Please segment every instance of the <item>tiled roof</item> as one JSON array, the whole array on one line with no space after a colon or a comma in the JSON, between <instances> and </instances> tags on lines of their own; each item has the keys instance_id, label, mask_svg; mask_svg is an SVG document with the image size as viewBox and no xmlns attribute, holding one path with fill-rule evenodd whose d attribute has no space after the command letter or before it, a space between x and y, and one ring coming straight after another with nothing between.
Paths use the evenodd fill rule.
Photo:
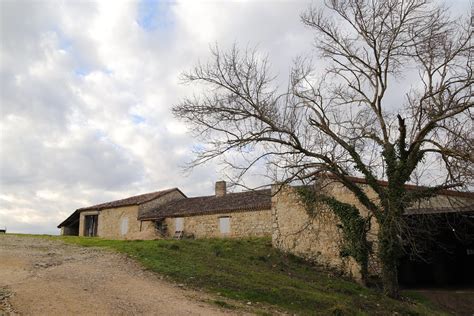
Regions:
<instances>
[{"instance_id":1,"label":"tiled roof","mask_svg":"<svg viewBox=\"0 0 474 316\"><path fill-rule=\"evenodd\" d=\"M150 193L148 193L130 197L123 199L118 200L99 204L91 206L78 209L78 211L93 210L100 210L109 208L113 208L134 205L139 205L148 202L157 198L165 195L173 191L177 190L181 192L178 188L169 189Z\"/></svg>"},{"instance_id":2,"label":"tiled roof","mask_svg":"<svg viewBox=\"0 0 474 316\"><path fill-rule=\"evenodd\" d=\"M229 193L223 196L207 196L188 198L170 202L146 213L139 217L139 220L161 219L167 217L185 216L211 214L224 212L262 210L271 209L271 189L258 190L235 193Z\"/></svg>"},{"instance_id":3,"label":"tiled roof","mask_svg":"<svg viewBox=\"0 0 474 316\"><path fill-rule=\"evenodd\" d=\"M78 209L74 212L65 220L60 224L59 223L58 228L69 225L78 219L80 211L96 210L100 210L110 208L114 208L126 206L136 205L140 205L144 203L148 202L165 195L176 190L184 196L187 196L177 188L170 189L164 190L143 194L134 196L123 199L107 202L86 207Z\"/></svg>"},{"instance_id":4,"label":"tiled roof","mask_svg":"<svg viewBox=\"0 0 474 316\"><path fill-rule=\"evenodd\" d=\"M56 227L59 228L60 228L64 226L68 226L72 224L77 221L79 221L79 216L80 212L77 210L76 210L67 218L61 223Z\"/></svg>"},{"instance_id":5,"label":"tiled roof","mask_svg":"<svg viewBox=\"0 0 474 316\"><path fill-rule=\"evenodd\" d=\"M471 198L474 198L474 192L462 191L458 191L447 189L442 189L438 191L439 195L451 196ZM408 190L418 190L429 189L430 187L414 185L412 184L405 184L404 187ZM365 178L361 178L357 177L347 176L347 177L351 182L361 184L367 184L367 180ZM388 186L388 182L384 180L377 180L378 184L382 186ZM326 174L321 176L332 179L338 179L334 175L330 174Z\"/></svg>"},{"instance_id":6,"label":"tiled roof","mask_svg":"<svg viewBox=\"0 0 474 316\"><path fill-rule=\"evenodd\" d=\"M442 207L420 208L412 208L408 209L405 211L405 215L410 215L431 214L438 214L455 213L459 213L474 212L474 205L468 205L470 206L450 207Z\"/></svg>"}]
</instances>

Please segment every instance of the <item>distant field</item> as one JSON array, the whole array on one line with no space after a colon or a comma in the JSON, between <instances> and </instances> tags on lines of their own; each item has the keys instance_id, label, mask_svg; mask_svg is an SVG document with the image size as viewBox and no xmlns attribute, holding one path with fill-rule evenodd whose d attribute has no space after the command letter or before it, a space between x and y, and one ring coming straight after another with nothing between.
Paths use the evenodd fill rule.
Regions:
<instances>
[{"instance_id":1,"label":"distant field","mask_svg":"<svg viewBox=\"0 0 474 316\"><path fill-rule=\"evenodd\" d=\"M87 247L106 247L126 254L142 263L146 268L192 287L205 289L223 297L256 304L260 303L269 304L292 313L311 315L394 315L394 312L404 315L444 315L421 297L414 297L403 302L386 298L377 291L367 289L345 279L333 276L324 271L293 256L284 254L271 247L271 240L262 238L233 240L229 239L181 240L132 241L105 240L98 238L70 237L47 237ZM216 300L215 303L224 307L233 308L232 304L225 301Z\"/></svg>"}]
</instances>

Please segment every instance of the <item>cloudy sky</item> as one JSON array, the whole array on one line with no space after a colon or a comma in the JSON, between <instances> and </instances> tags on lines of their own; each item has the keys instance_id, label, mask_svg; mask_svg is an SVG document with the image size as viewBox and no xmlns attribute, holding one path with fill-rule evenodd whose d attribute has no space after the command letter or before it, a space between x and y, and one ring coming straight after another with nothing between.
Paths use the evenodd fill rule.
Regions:
<instances>
[{"instance_id":1,"label":"cloudy sky","mask_svg":"<svg viewBox=\"0 0 474 316\"><path fill-rule=\"evenodd\" d=\"M299 14L309 5L310 1L130 1L48 1L0 0L0 89L1 94L0 141L0 228L6 226L10 232L57 233L56 225L77 208L123 197L178 186L188 195L211 194L215 181L224 176L213 163L184 174L182 166L192 159L191 150L199 144L186 133L186 128L171 117L170 108L184 96L194 93L196 88L180 84L178 75L199 61L207 60L210 45L217 43L224 48L236 42L242 46L258 46L260 50L269 54L275 73L285 76L291 61L296 55L311 53L311 33L299 22ZM453 1L454 8L459 11L469 8L468 0Z\"/></svg>"}]
</instances>

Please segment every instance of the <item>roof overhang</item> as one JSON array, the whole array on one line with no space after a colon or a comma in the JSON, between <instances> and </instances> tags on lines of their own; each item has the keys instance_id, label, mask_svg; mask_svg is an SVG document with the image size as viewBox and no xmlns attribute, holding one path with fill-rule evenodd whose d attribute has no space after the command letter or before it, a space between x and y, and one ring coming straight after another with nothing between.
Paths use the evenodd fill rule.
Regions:
<instances>
[{"instance_id":1,"label":"roof overhang","mask_svg":"<svg viewBox=\"0 0 474 316\"><path fill-rule=\"evenodd\" d=\"M406 210L405 214L403 215L417 215L438 214L456 214L473 213L474 215L474 205L468 205L470 206L452 207L442 207L420 208L414 208Z\"/></svg>"},{"instance_id":2,"label":"roof overhang","mask_svg":"<svg viewBox=\"0 0 474 316\"><path fill-rule=\"evenodd\" d=\"M152 216L142 216L138 218L138 220L145 221L159 221L167 218L184 217L188 217L206 215L226 214L230 213L249 212L266 211L270 211L272 207L264 206L259 207L245 208L225 209L221 209L209 211L203 211L205 210L190 212L184 212L178 211L164 215L157 214Z\"/></svg>"},{"instance_id":3,"label":"roof overhang","mask_svg":"<svg viewBox=\"0 0 474 316\"><path fill-rule=\"evenodd\" d=\"M60 228L64 226L68 226L74 223L79 220L80 212L79 210L75 210L72 214L56 227L59 228Z\"/></svg>"}]
</instances>

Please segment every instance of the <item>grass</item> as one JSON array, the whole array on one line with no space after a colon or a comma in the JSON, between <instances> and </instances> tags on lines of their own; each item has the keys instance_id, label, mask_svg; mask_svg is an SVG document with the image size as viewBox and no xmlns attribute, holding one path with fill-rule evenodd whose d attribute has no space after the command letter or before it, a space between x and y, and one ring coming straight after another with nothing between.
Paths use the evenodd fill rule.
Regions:
<instances>
[{"instance_id":1,"label":"grass","mask_svg":"<svg viewBox=\"0 0 474 316\"><path fill-rule=\"evenodd\" d=\"M130 241L108 240L97 238L73 237L50 237L86 247L105 247L124 253L137 260L148 269L195 288L202 288L212 293L216 293L222 297L255 304L272 305L287 312L305 315L393 315L397 313L403 315L442 315L442 312L435 310L433 306L413 296L407 301L398 301L387 298L376 291L365 288L353 282L329 274L323 270L307 263L297 257L281 253L271 246L270 240L264 238L242 239L167 240L145 241ZM229 308L236 307L224 300L216 299L214 304Z\"/></svg>"}]
</instances>

